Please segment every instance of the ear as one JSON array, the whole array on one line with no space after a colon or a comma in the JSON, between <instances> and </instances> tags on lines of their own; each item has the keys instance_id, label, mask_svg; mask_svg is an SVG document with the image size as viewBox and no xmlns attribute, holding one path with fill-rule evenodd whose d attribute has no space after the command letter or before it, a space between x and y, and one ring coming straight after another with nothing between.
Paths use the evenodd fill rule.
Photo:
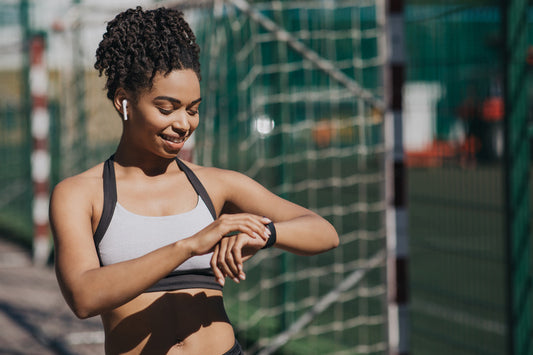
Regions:
<instances>
[{"instance_id":1,"label":"ear","mask_svg":"<svg viewBox=\"0 0 533 355\"><path fill-rule=\"evenodd\" d=\"M122 88L118 88L115 93L114 99L113 100L113 104L118 113L119 113L122 117L124 113L123 106L123 100L126 99L129 101L129 96L128 96L126 91Z\"/></svg>"}]
</instances>

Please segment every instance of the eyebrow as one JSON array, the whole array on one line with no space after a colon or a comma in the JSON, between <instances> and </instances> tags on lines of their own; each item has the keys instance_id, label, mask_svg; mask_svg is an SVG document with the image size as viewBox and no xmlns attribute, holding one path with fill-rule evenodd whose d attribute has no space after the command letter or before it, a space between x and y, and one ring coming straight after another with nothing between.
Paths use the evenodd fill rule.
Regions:
<instances>
[{"instance_id":1,"label":"eyebrow","mask_svg":"<svg viewBox=\"0 0 533 355\"><path fill-rule=\"evenodd\" d=\"M166 96L159 96L154 99L155 100L165 100L179 104L182 104L181 100L172 97ZM188 106L192 106L198 103L203 99L201 98L199 98L195 100L191 102L192 103Z\"/></svg>"}]
</instances>

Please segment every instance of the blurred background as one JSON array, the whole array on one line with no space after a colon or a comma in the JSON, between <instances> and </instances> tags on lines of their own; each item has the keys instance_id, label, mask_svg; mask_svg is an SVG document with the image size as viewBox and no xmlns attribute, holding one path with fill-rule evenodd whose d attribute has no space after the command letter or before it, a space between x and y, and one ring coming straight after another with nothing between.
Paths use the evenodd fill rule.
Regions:
<instances>
[{"instance_id":1,"label":"blurred background","mask_svg":"<svg viewBox=\"0 0 533 355\"><path fill-rule=\"evenodd\" d=\"M104 81L93 67L96 49L108 21L125 8L168 6L183 9L201 47L202 95L201 124L182 157L203 164L242 171L282 197L311 208L335 225L342 243L337 249L315 257L300 257L274 250L259 253L246 264L247 280L239 285L226 285L225 303L240 340L249 354L532 354L531 301L531 140L533 136L531 67L533 63L533 4L525 0L280 0L276 1L240 0L153 1L107 0L0 0L0 241L12 246L0 248L0 327L18 326L21 340L0 341L0 354L44 353L102 354L102 335L97 319L78 321L65 309L52 273L53 251L47 226L47 198L55 183L103 161L113 153L121 133L121 122L104 93ZM15 249L32 260L22 264L9 257ZM38 352L27 351L31 340L43 347ZM17 349L17 343L26 343L26 351Z\"/></svg>"}]
</instances>

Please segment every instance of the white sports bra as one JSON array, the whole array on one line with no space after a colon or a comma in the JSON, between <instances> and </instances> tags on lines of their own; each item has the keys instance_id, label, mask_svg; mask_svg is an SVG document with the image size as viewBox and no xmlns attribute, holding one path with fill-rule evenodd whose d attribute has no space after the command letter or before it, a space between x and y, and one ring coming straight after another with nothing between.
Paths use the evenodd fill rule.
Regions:
<instances>
[{"instance_id":1,"label":"white sports bra","mask_svg":"<svg viewBox=\"0 0 533 355\"><path fill-rule=\"evenodd\" d=\"M195 208L182 214L158 217L138 215L127 210L117 201L116 182L112 155L104 164L103 176L104 186L104 204L101 218L93 237L101 265L108 265L136 258L181 239L187 238L204 228L216 219L216 214L211 200L205 189L191 169L178 159L176 161L181 170L185 173L198 195L198 201ZM216 281L210 265L212 253L190 258L146 291L167 291L194 288L223 289Z\"/></svg>"}]
</instances>

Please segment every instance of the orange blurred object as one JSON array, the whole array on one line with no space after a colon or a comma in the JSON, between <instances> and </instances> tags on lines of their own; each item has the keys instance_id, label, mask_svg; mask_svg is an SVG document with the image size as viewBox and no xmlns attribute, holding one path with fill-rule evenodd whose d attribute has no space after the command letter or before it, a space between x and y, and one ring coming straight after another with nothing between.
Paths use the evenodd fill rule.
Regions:
<instances>
[{"instance_id":1,"label":"orange blurred object","mask_svg":"<svg viewBox=\"0 0 533 355\"><path fill-rule=\"evenodd\" d=\"M459 157L463 160L465 159L475 161L475 155L480 150L481 146L479 139L473 136L469 136L459 145L443 140L436 140L424 150L410 151L406 151L406 164L410 167L435 167L442 166L443 161L447 159L451 159L455 157Z\"/></svg>"},{"instance_id":2,"label":"orange blurred object","mask_svg":"<svg viewBox=\"0 0 533 355\"><path fill-rule=\"evenodd\" d=\"M483 102L482 111L482 116L485 121L492 121L490 122L498 121L502 119L504 115L504 105L502 97L490 97Z\"/></svg>"}]
</instances>

